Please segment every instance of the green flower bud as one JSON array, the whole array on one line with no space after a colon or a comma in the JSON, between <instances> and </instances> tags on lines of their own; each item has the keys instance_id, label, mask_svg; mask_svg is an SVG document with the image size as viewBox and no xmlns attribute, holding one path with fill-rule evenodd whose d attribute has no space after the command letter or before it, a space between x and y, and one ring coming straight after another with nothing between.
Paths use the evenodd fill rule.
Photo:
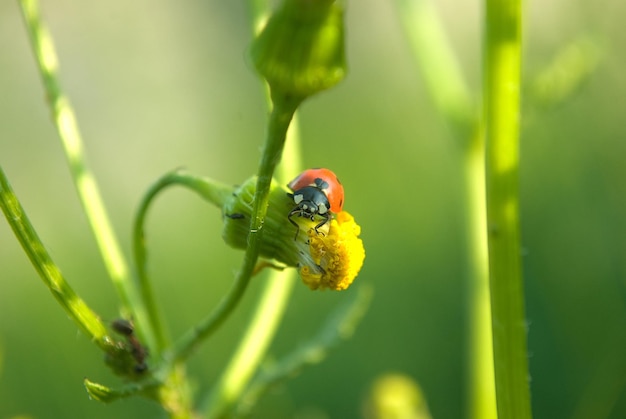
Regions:
<instances>
[{"instance_id":1,"label":"green flower bud","mask_svg":"<svg viewBox=\"0 0 626 419\"><path fill-rule=\"evenodd\" d=\"M344 38L343 8L333 0L285 0L281 6L270 18L265 27L252 45L251 53L253 62L257 70L267 81L274 96L277 92L282 95L298 97L303 99L320 91L330 88L342 80L346 72Z\"/></svg>"},{"instance_id":2,"label":"green flower bud","mask_svg":"<svg viewBox=\"0 0 626 419\"><path fill-rule=\"evenodd\" d=\"M295 227L288 221L287 216L294 206L293 200L286 194L290 191L273 181L270 188L269 209L263 224L264 233L260 253L263 257L276 260L289 266L297 266L298 262L294 239ZM230 198L225 201L223 208L224 224L222 234L223 238L227 244L235 248L242 249L247 248L247 239L249 232L253 199L256 188L256 177L252 177L236 189Z\"/></svg>"}]
</instances>

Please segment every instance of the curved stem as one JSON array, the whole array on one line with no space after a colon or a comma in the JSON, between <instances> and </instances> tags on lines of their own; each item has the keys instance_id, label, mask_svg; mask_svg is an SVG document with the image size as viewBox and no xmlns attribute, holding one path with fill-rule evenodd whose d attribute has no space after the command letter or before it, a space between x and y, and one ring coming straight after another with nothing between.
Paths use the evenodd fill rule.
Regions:
<instances>
[{"instance_id":1,"label":"curved stem","mask_svg":"<svg viewBox=\"0 0 626 419\"><path fill-rule=\"evenodd\" d=\"M208 201L221 208L225 199L232 194L232 187L205 178L192 175L180 170L176 170L165 175L149 188L142 200L134 221L133 236L133 253L136 263L141 297L147 309L150 328L154 331L156 340L151 348L156 358L160 356L169 343L168 333L160 315L149 276L147 272L147 254L145 244L145 223L148 210L156 197L166 188L173 185L178 185L186 187L194 191ZM180 360L167 364L156 375L163 378L155 396L165 409L169 411L172 418L191 418L191 392L188 387L184 363Z\"/></svg>"},{"instance_id":2,"label":"curved stem","mask_svg":"<svg viewBox=\"0 0 626 419\"><path fill-rule=\"evenodd\" d=\"M202 404L199 410L207 412L207 418L223 416L233 404L240 398L266 353L283 317L296 280L297 272L292 269L280 271L272 270L268 277L264 282L260 295L238 346L221 376L211 392ZM301 166L300 140L296 113L293 118L287 134L288 141L283 152L287 157L277 170L277 177L286 183L286 179L294 176Z\"/></svg>"},{"instance_id":3,"label":"curved stem","mask_svg":"<svg viewBox=\"0 0 626 419\"><path fill-rule=\"evenodd\" d=\"M74 291L66 281L59 269L52 259L35 231L18 199L15 195L1 167L0 168L0 207L4 213L7 220L31 262L48 288L67 313L89 338L105 351L110 352L114 344L112 339L107 334L106 328L100 319Z\"/></svg>"},{"instance_id":4,"label":"curved stem","mask_svg":"<svg viewBox=\"0 0 626 419\"><path fill-rule=\"evenodd\" d=\"M486 180L488 239L495 377L498 416L502 418L531 418L528 364L526 346L526 324L524 316L524 295L521 265L518 174L519 166L519 131L521 64L521 32L522 20L520 0L486 0L486 27L484 73L484 118L486 138Z\"/></svg>"},{"instance_id":5,"label":"curved stem","mask_svg":"<svg viewBox=\"0 0 626 419\"><path fill-rule=\"evenodd\" d=\"M196 192L208 201L221 208L225 200L232 192L233 188L223 184L215 182L209 179L192 175L180 170L176 170L165 175L152 185L142 199L134 221L133 236L133 248L137 271L140 293L148 313L148 317L151 327L154 331L156 340L151 348L157 356L162 352L169 343L168 333L162 321L150 279L147 270L147 255L145 241L145 223L147 212L156 196L166 188L173 185L178 185L186 187Z\"/></svg>"},{"instance_id":6,"label":"curved stem","mask_svg":"<svg viewBox=\"0 0 626 419\"><path fill-rule=\"evenodd\" d=\"M267 351L283 317L296 280L296 272L290 269L281 272L277 271L272 271L264 283L255 308L250 316L250 320L236 349L228 364L212 390L201 404L200 411L204 411L209 418L223 416L236 401L240 399ZM299 125L295 113L287 132L287 140L283 151L286 157L278 167L276 177L284 183L297 174L301 167L301 159ZM252 27L255 34L258 34L267 18L269 7L266 0L253 0L250 6ZM264 84L268 105L271 106L268 85Z\"/></svg>"},{"instance_id":7,"label":"curved stem","mask_svg":"<svg viewBox=\"0 0 626 419\"><path fill-rule=\"evenodd\" d=\"M196 327L181 338L175 345L170 356L170 361L181 361L187 358L196 347L222 324L231 313L240 300L249 282L258 259L263 232L263 224L268 205L270 184L276 166L280 160L286 137L286 133L292 118L301 100L289 98L274 98L274 107L270 116L267 137L259 169L253 207L248 244L242 265L229 292L221 301L214 311Z\"/></svg>"}]
</instances>

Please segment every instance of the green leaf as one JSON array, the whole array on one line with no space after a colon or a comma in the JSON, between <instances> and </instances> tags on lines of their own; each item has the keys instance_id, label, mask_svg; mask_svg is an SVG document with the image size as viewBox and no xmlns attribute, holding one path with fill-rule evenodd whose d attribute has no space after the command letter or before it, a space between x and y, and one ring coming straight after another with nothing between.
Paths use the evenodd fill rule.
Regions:
<instances>
[{"instance_id":1,"label":"green leaf","mask_svg":"<svg viewBox=\"0 0 626 419\"><path fill-rule=\"evenodd\" d=\"M534 101L545 107L557 105L564 102L576 94L595 71L602 57L603 51L598 44L585 35L564 46L556 53L552 61L536 76L531 85L531 96Z\"/></svg>"},{"instance_id":2,"label":"green leaf","mask_svg":"<svg viewBox=\"0 0 626 419\"><path fill-rule=\"evenodd\" d=\"M105 403L109 403L120 399L129 397L138 394L157 400L158 400L156 392L160 383L156 381L150 381L145 383L128 385L119 389L114 389L98 383L93 382L86 378L84 380L84 385L90 398Z\"/></svg>"}]
</instances>

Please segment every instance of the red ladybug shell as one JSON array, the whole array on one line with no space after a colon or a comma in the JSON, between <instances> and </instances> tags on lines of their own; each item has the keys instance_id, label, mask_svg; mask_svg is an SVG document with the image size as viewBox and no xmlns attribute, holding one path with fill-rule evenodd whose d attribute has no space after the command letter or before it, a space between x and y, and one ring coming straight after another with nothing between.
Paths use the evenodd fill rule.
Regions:
<instances>
[{"instance_id":1,"label":"red ladybug shell","mask_svg":"<svg viewBox=\"0 0 626 419\"><path fill-rule=\"evenodd\" d=\"M338 213L342 211L344 200L344 190L341 183L335 174L331 170L323 168L315 168L306 170L289 183L288 186L291 190L295 192L305 187L310 186L318 187L318 185L315 181L317 178L323 180L328 186L325 185L321 190L325 193L329 203L331 212Z\"/></svg>"}]
</instances>

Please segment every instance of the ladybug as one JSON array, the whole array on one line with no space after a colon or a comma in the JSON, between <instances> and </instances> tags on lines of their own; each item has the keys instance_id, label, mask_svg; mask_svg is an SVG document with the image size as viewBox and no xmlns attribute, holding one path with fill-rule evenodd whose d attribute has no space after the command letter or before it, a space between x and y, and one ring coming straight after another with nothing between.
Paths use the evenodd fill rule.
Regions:
<instances>
[{"instance_id":1,"label":"ladybug","mask_svg":"<svg viewBox=\"0 0 626 419\"><path fill-rule=\"evenodd\" d=\"M297 228L296 233L296 239L299 232L299 225L291 218L294 216L304 217L314 221L316 214L322 218L321 222L315 226L315 231L319 234L318 229L327 223L331 219L331 214L341 212L344 200L344 190L342 185L338 178L331 170L323 168L315 168L306 170L289 183L288 187L294 192L286 194L293 200L296 205L290 212L288 216L289 221Z\"/></svg>"}]
</instances>

